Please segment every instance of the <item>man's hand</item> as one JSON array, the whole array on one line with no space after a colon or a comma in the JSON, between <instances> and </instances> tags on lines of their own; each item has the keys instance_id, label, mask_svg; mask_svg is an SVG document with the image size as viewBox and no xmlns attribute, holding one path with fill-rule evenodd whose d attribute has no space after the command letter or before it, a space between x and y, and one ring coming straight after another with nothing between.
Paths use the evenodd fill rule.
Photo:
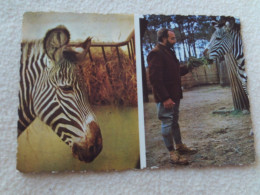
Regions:
<instances>
[{"instance_id":1,"label":"man's hand","mask_svg":"<svg viewBox=\"0 0 260 195\"><path fill-rule=\"evenodd\" d=\"M172 100L171 98L168 99L163 102L163 104L165 109L169 109L173 108L175 104Z\"/></svg>"},{"instance_id":2,"label":"man's hand","mask_svg":"<svg viewBox=\"0 0 260 195\"><path fill-rule=\"evenodd\" d=\"M190 73L188 72L192 70L192 66L180 65L180 75L183 76L187 74L188 73Z\"/></svg>"}]
</instances>

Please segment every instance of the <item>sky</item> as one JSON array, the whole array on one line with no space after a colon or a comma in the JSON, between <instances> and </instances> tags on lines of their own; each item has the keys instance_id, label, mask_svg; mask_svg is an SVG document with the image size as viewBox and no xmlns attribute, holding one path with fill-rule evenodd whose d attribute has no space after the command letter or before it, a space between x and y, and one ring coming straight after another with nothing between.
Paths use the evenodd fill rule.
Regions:
<instances>
[{"instance_id":1,"label":"sky","mask_svg":"<svg viewBox=\"0 0 260 195\"><path fill-rule=\"evenodd\" d=\"M196 49L197 57L202 57L204 49L199 47L201 47L203 45L204 45L206 50L207 45L209 42L210 41L199 39L201 40L196 40L195 45ZM174 46L174 49L176 53L177 58L182 61L186 59L184 59L183 45L181 44L176 43ZM170 24L170 28L174 29L175 27L179 27L177 26L179 25L172 21ZM143 46L144 59L146 59L148 54L149 52L148 50L147 52ZM240 19L235 17L234 17L237 24L240 24ZM148 65L146 60L145 61L145 66L147 67ZM216 17L219 21L220 17L220 16L216 16ZM184 32L187 36L187 32L184 28ZM188 51L186 47L186 54L188 54ZM180 49L179 51L177 48L178 46ZM158 17L161 17L161 15L158 15ZM161 23L161 27L163 27L162 25ZM196 22L195 25L197 24ZM154 25L153 27L155 28ZM157 28L156 30L158 30Z\"/></svg>"},{"instance_id":2,"label":"sky","mask_svg":"<svg viewBox=\"0 0 260 195\"><path fill-rule=\"evenodd\" d=\"M97 14L85 14L65 13L43 12L28 12L24 14L22 36L23 40L35 40L44 38L45 35L48 30L54 28L59 25L63 25L69 30L71 37L71 41L85 40L88 36L93 37L92 40L94 42L120 42L125 41L128 36L134 29L134 15L112 14L107 15Z\"/></svg>"}]
</instances>

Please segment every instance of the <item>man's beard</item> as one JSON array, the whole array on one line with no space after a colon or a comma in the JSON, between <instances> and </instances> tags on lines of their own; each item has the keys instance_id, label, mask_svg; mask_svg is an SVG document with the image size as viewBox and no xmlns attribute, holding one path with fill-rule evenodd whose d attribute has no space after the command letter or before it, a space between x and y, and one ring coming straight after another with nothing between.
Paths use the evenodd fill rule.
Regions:
<instances>
[{"instance_id":1,"label":"man's beard","mask_svg":"<svg viewBox=\"0 0 260 195\"><path fill-rule=\"evenodd\" d=\"M166 46L170 48L171 49L175 48L174 47L173 48L174 44L172 44L167 40Z\"/></svg>"}]
</instances>

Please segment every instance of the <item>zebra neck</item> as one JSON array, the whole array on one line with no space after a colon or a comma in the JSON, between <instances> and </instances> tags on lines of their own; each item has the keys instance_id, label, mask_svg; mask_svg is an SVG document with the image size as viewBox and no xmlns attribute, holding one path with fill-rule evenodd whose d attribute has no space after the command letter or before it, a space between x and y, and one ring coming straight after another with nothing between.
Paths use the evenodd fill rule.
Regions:
<instances>
[{"instance_id":1,"label":"zebra neck","mask_svg":"<svg viewBox=\"0 0 260 195\"><path fill-rule=\"evenodd\" d=\"M43 49L42 42L40 41L36 41L34 42L30 42L22 43L21 48L22 51L20 65L20 80L19 101L19 105L18 112L19 116L18 127L18 135L27 128L30 124L35 118L35 114L32 97L33 92L37 86L38 80L42 78L46 68L46 63L47 57Z\"/></svg>"},{"instance_id":2,"label":"zebra neck","mask_svg":"<svg viewBox=\"0 0 260 195\"><path fill-rule=\"evenodd\" d=\"M225 60L228 70L230 70L229 76L231 77L229 78L233 77L240 80L241 83L243 88L243 89L247 96L248 95L247 86L247 75L245 71L244 57L237 60L231 51L224 56L225 58ZM240 83L238 84L235 85L240 85Z\"/></svg>"},{"instance_id":3,"label":"zebra neck","mask_svg":"<svg viewBox=\"0 0 260 195\"><path fill-rule=\"evenodd\" d=\"M244 62L244 57L242 57L238 59L236 57L233 52L229 52L227 53L226 53L224 57L225 57L225 60L228 65L229 63L229 66L231 66L237 71L245 71Z\"/></svg>"},{"instance_id":4,"label":"zebra neck","mask_svg":"<svg viewBox=\"0 0 260 195\"><path fill-rule=\"evenodd\" d=\"M231 32L233 39L233 43L232 52L234 57L236 61L238 66L243 66L242 64L244 63L244 59L243 48L242 40L239 32L237 31L233 31Z\"/></svg>"}]
</instances>

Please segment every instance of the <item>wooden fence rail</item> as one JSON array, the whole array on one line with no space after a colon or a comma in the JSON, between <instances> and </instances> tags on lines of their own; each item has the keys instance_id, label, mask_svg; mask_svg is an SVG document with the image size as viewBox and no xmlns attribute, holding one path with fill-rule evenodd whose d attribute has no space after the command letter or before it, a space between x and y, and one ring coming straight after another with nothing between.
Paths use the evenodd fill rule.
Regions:
<instances>
[{"instance_id":1,"label":"wooden fence rail","mask_svg":"<svg viewBox=\"0 0 260 195\"><path fill-rule=\"evenodd\" d=\"M104 42L100 42L92 43L90 47L100 47L102 49L103 57L106 63L107 61L107 57L105 51L105 47L115 47L116 49L118 60L119 66L122 66L120 58L119 49L119 47L126 46L127 46L128 53L129 59L134 61L135 59L135 38L134 29L127 38L126 41L115 43ZM93 62L93 58L91 53L91 49L89 49L89 56L91 61Z\"/></svg>"}]
</instances>

